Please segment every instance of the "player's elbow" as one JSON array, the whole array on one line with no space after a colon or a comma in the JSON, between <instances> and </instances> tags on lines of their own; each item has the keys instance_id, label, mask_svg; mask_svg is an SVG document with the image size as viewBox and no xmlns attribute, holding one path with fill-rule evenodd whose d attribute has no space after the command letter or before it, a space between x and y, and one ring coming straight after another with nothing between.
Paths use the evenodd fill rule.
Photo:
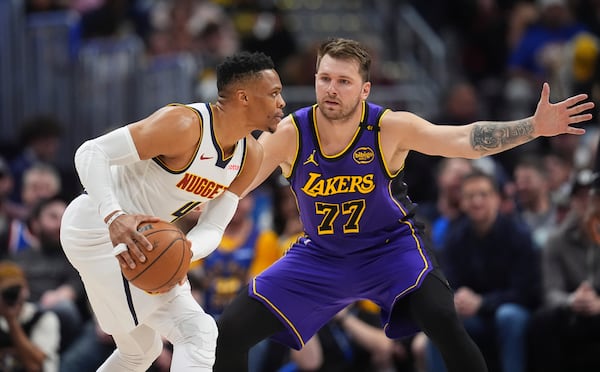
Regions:
<instances>
[{"instance_id":1,"label":"player's elbow","mask_svg":"<svg viewBox=\"0 0 600 372\"><path fill-rule=\"evenodd\" d=\"M83 144L79 146L75 153L74 158L75 168L80 175L89 165L89 155L92 151L94 146L91 140L87 140Z\"/></svg>"}]
</instances>

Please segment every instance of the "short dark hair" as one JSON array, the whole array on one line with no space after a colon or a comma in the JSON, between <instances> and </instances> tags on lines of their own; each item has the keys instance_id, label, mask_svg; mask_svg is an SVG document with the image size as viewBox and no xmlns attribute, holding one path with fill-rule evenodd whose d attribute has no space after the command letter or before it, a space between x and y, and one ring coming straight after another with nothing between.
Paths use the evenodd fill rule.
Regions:
<instances>
[{"instance_id":1,"label":"short dark hair","mask_svg":"<svg viewBox=\"0 0 600 372\"><path fill-rule=\"evenodd\" d=\"M52 204L57 203L62 203L67 204L66 200L59 195L55 195L50 197L41 199L37 201L32 208L30 212L29 217L35 219L39 218L45 209Z\"/></svg>"},{"instance_id":2,"label":"short dark hair","mask_svg":"<svg viewBox=\"0 0 600 372\"><path fill-rule=\"evenodd\" d=\"M349 60L356 60L359 64L359 72L365 82L369 81L370 77L371 58L367 49L360 43L354 40L341 38L330 38L323 42L318 49L316 68L318 69L322 58L326 55L328 55L336 59Z\"/></svg>"},{"instance_id":3,"label":"short dark hair","mask_svg":"<svg viewBox=\"0 0 600 372\"><path fill-rule=\"evenodd\" d=\"M483 179L487 180L497 194L501 195L501 188L495 176L488 173L480 169L476 168L473 171L465 175L462 179L462 185L469 181L477 179Z\"/></svg>"},{"instance_id":4,"label":"short dark hair","mask_svg":"<svg viewBox=\"0 0 600 372\"><path fill-rule=\"evenodd\" d=\"M230 84L248 79L257 77L261 71L265 70L274 69L274 64L271 58L262 52L250 52L244 51L225 58L223 62L218 65L216 70L217 76L217 86L218 92L222 92Z\"/></svg>"},{"instance_id":5,"label":"short dark hair","mask_svg":"<svg viewBox=\"0 0 600 372\"><path fill-rule=\"evenodd\" d=\"M26 146L39 139L51 137L61 137L63 133L62 125L56 117L46 114L41 114L27 118L23 123L20 130L20 141L22 145Z\"/></svg>"}]
</instances>

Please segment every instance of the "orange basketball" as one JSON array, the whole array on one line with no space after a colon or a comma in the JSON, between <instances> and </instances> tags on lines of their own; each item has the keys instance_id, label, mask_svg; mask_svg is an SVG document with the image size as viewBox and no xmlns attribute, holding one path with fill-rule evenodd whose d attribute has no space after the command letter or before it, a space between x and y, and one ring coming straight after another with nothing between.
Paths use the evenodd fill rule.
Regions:
<instances>
[{"instance_id":1,"label":"orange basketball","mask_svg":"<svg viewBox=\"0 0 600 372\"><path fill-rule=\"evenodd\" d=\"M164 292L176 285L187 275L192 255L190 246L183 232L172 224L165 221L144 223L138 225L138 232L142 233L149 241L153 247L152 251L142 250L147 260L140 263L135 255L130 255L137 265L134 269L122 268L124 277L135 286L150 293L157 293Z\"/></svg>"}]
</instances>

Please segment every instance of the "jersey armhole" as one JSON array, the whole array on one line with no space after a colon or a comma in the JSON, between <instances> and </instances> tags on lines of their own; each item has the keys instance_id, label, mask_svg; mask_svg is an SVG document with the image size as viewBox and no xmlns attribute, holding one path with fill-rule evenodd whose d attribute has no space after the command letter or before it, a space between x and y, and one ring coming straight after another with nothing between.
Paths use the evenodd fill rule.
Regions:
<instances>
[{"instance_id":1,"label":"jersey armhole","mask_svg":"<svg viewBox=\"0 0 600 372\"><path fill-rule=\"evenodd\" d=\"M385 159L383 150L381 146L381 130L378 130L376 134L376 147L379 154L380 163L386 175L389 179L393 179L399 175L402 171L404 167L404 162L397 172L391 172L391 171ZM386 113L392 111L389 109L384 109L377 115L376 124L378 128L380 128L383 117Z\"/></svg>"}]
</instances>

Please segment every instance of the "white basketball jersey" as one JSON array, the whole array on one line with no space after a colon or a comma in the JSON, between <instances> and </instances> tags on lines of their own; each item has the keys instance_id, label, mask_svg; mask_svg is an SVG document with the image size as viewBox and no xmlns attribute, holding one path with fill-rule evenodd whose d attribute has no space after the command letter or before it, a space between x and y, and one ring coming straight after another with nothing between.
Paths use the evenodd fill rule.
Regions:
<instances>
[{"instance_id":1,"label":"white basketball jersey","mask_svg":"<svg viewBox=\"0 0 600 372\"><path fill-rule=\"evenodd\" d=\"M202 138L193 157L187 165L181 169L171 169L159 159L155 158L123 166L115 166L111 168L113 179L114 193L125 212L155 215L166 221L174 221L192 210L200 204L215 198L225 191L240 172L245 158L246 150L245 138L238 141L232 155L226 158L213 132L212 109L208 103L194 103L186 106L196 112L202 124Z\"/></svg>"}]
</instances>

